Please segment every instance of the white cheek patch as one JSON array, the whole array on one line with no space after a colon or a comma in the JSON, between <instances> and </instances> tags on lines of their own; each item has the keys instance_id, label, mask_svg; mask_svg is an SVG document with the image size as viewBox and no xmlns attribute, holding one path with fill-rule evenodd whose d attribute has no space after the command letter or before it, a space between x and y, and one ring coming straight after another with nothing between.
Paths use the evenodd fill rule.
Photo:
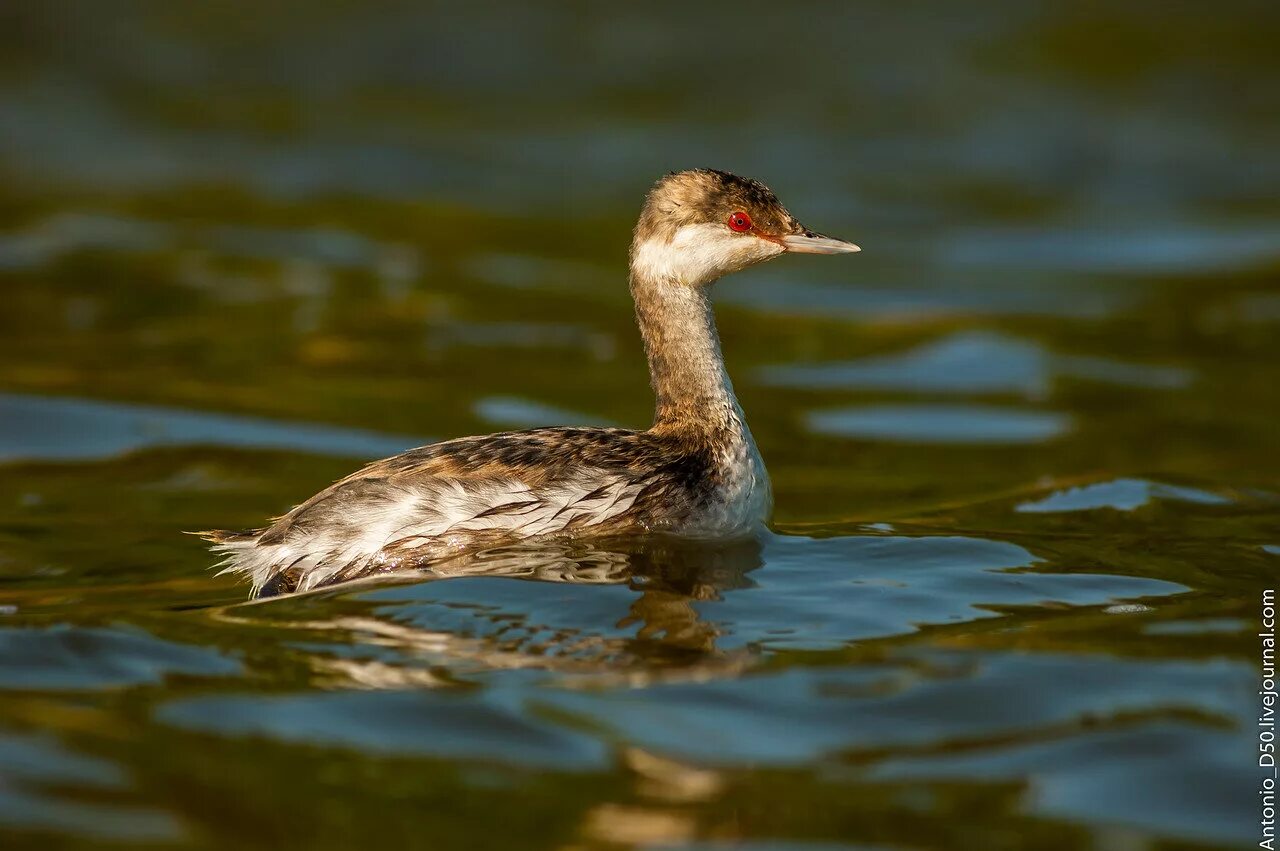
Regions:
<instances>
[{"instance_id":1,"label":"white cheek patch","mask_svg":"<svg viewBox=\"0 0 1280 851\"><path fill-rule=\"evenodd\" d=\"M736 234L721 224L702 223L680 227L669 243L655 237L637 245L634 261L637 274L648 278L674 280L693 286L704 285L720 277L778 255L784 251L781 245L747 234Z\"/></svg>"}]
</instances>

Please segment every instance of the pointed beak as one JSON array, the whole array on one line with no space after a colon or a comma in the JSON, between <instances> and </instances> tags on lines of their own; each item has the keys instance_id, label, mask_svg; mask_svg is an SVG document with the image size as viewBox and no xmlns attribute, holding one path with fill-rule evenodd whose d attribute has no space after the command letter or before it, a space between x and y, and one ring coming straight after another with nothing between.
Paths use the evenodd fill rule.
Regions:
<instances>
[{"instance_id":1,"label":"pointed beak","mask_svg":"<svg viewBox=\"0 0 1280 851\"><path fill-rule=\"evenodd\" d=\"M781 238L781 242L787 252L794 253L821 254L827 255L834 254L855 253L861 250L859 246L849 242L809 232L801 234L786 235Z\"/></svg>"}]
</instances>

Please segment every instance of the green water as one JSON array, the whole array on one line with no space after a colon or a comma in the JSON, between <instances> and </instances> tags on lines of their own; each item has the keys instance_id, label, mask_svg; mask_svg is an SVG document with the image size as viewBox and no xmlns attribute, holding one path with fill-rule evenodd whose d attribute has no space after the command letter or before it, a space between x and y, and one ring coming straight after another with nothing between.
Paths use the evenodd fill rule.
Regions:
<instances>
[{"instance_id":1,"label":"green water","mask_svg":"<svg viewBox=\"0 0 1280 851\"><path fill-rule=\"evenodd\" d=\"M7 847L317 848L1178 849L1256 847L1258 838L1259 601L1280 563L1280 22L1274 3L1156 4L762 4L432 8L422 3L114 4L9 1L0 13L0 843ZM705 164L765 179L806 225L862 244L854 258L787 258L721 283L716 302L728 365L775 484L775 525L758 543L696 550L655 543L496 553L415 584L368 586L252 605L184 530L259 525L370 458L433 439L541 424L647 424L652 404L624 281L628 233L648 183L668 170Z\"/></svg>"}]
</instances>

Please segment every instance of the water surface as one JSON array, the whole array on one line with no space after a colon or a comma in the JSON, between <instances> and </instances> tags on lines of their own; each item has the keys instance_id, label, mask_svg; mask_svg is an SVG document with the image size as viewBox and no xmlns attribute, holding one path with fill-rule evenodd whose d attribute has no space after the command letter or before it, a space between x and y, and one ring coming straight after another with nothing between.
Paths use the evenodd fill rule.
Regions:
<instances>
[{"instance_id":1,"label":"water surface","mask_svg":"<svg viewBox=\"0 0 1280 851\"><path fill-rule=\"evenodd\" d=\"M1122 9L980 2L952 15L928 4L821 4L804 13L741 2L731 16L685 5L428 10L415 3L162 4L135 0L104 14L74 2L9 2L0 16L0 648L0 836L7 847L725 849L1194 849L1252 847L1256 842L1257 600L1280 568L1280 136L1274 3L1128 4ZM645 187L663 171L705 163L765 178L809 226L858 241L856 258L790 258L723 282L716 297L729 368L775 482L776 523L754 543L693 547L663 541L511 548L443 565L411 582L356 586L253 604L184 530L259 525L369 459L436 438L552 423L646 425L652 403L623 278L628 234Z\"/></svg>"}]
</instances>

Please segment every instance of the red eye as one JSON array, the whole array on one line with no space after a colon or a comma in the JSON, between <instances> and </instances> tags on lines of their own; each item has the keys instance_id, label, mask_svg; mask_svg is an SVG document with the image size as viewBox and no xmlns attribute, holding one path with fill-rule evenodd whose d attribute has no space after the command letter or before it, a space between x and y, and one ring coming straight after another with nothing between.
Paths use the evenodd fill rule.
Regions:
<instances>
[{"instance_id":1,"label":"red eye","mask_svg":"<svg viewBox=\"0 0 1280 851\"><path fill-rule=\"evenodd\" d=\"M752 226L751 220L747 213L739 211L731 214L728 220L728 225L733 231L740 232L745 232L750 230Z\"/></svg>"}]
</instances>

